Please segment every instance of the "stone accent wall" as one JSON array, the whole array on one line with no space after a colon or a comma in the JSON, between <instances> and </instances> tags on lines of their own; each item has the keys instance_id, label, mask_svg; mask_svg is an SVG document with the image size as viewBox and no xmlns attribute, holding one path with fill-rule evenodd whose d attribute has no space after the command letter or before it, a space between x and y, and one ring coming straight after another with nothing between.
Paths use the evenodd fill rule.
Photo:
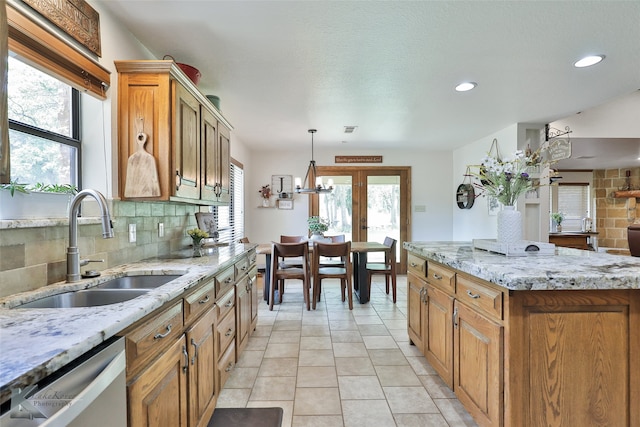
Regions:
<instances>
[{"instance_id":1,"label":"stone accent wall","mask_svg":"<svg viewBox=\"0 0 640 427\"><path fill-rule=\"evenodd\" d=\"M598 246L624 249L628 249L627 232L627 227L634 222L640 222L640 205L635 198L614 198L613 193L625 187L626 183L626 171L631 170L630 182L632 187L636 189L640 188L640 167L636 168L610 169L594 171L594 184L596 208L596 229L599 233L598 240Z\"/></svg>"},{"instance_id":2,"label":"stone accent wall","mask_svg":"<svg viewBox=\"0 0 640 427\"><path fill-rule=\"evenodd\" d=\"M91 263L80 268L82 272L88 269L101 271L122 264L160 255L165 255L190 245L190 239L186 234L186 230L197 226L194 213L200 210L208 211L208 208L191 205L167 203L110 201L110 210L114 227L114 239L103 239L100 221L92 221L88 224L80 218L78 229L78 245L81 259L104 259L104 263ZM50 284L66 280L66 254L69 233L68 220L49 221L55 225L39 226L38 221L34 219L32 227L24 227L28 220L22 220L20 228L0 228L0 297L35 289ZM137 237L135 243L128 243L128 224L136 224ZM158 237L158 225L161 221L164 225L164 237Z\"/></svg>"}]
</instances>

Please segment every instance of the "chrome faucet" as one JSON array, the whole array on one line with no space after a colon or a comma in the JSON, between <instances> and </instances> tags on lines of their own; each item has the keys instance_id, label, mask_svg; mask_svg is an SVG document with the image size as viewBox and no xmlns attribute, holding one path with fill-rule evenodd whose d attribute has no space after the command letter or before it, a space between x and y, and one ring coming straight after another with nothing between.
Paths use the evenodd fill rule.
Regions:
<instances>
[{"instance_id":1,"label":"chrome faucet","mask_svg":"<svg viewBox=\"0 0 640 427\"><path fill-rule=\"evenodd\" d=\"M103 234L103 238L113 238L113 227L107 203L105 198L100 192L90 189L86 189L81 191L75 196L71 202L69 210L69 245L67 249L67 283L75 282L81 280L80 269L81 264L77 244L77 217L82 200L87 196L91 196L97 201L101 214Z\"/></svg>"}]
</instances>

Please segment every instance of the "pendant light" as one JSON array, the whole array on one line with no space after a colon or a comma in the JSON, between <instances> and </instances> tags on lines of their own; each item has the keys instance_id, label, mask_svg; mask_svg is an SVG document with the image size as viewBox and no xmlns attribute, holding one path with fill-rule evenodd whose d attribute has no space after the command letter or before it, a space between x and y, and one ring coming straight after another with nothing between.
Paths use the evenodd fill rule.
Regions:
<instances>
[{"instance_id":1,"label":"pendant light","mask_svg":"<svg viewBox=\"0 0 640 427\"><path fill-rule=\"evenodd\" d=\"M308 194L331 193L333 189L333 183L331 179L328 182L328 187L323 183L322 178L317 176L317 172L314 157L314 142L313 135L318 131L315 129L309 129L308 131L311 135L311 160L309 165L303 182L300 177L295 177L295 193ZM315 181L315 187L311 185ZM309 186L307 188L307 182Z\"/></svg>"}]
</instances>

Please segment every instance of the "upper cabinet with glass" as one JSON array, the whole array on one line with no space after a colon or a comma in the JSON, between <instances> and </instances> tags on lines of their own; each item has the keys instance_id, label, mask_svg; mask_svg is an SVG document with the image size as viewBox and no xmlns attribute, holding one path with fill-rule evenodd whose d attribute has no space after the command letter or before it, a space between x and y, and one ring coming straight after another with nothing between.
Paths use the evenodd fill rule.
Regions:
<instances>
[{"instance_id":1,"label":"upper cabinet with glass","mask_svg":"<svg viewBox=\"0 0 640 427\"><path fill-rule=\"evenodd\" d=\"M119 194L122 200L169 200L208 205L225 204L229 202L229 155L230 125L172 60L152 61L114 61L118 72L118 136Z\"/></svg>"}]
</instances>

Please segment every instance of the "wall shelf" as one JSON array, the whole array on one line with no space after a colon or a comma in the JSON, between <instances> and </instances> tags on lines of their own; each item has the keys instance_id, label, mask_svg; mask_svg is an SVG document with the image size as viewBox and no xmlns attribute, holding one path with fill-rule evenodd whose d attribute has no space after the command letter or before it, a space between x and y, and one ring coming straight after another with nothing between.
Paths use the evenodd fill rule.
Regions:
<instances>
[{"instance_id":1,"label":"wall shelf","mask_svg":"<svg viewBox=\"0 0 640 427\"><path fill-rule=\"evenodd\" d=\"M627 190L623 191L615 191L614 194L614 198L640 198L640 190Z\"/></svg>"}]
</instances>

